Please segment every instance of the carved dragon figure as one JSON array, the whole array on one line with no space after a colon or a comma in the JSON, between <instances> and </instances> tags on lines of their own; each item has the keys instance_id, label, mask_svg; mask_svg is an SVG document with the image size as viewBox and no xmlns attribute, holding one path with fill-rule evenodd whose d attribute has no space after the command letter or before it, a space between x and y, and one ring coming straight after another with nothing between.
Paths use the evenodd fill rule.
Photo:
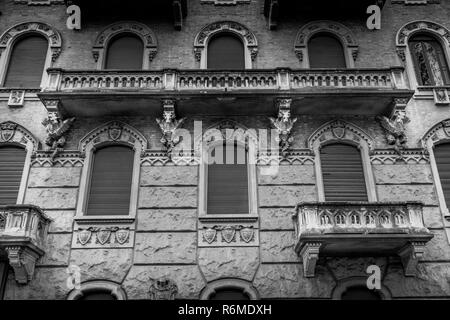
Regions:
<instances>
[{"instance_id":1,"label":"carved dragon figure","mask_svg":"<svg viewBox=\"0 0 450 320\"><path fill-rule=\"evenodd\" d=\"M66 143L66 138L65 140L64 134L70 129L72 125L76 118L70 118L63 120L59 117L57 113L49 113L48 117L41 122L45 126L47 133L47 137L45 143L53 153L52 153L51 157L52 163L56 157L63 149Z\"/></svg>"},{"instance_id":2,"label":"carved dragon figure","mask_svg":"<svg viewBox=\"0 0 450 320\"><path fill-rule=\"evenodd\" d=\"M407 142L407 138L405 134L405 124L409 122L409 120L406 116L405 111L397 112L397 114L392 120L384 116L378 117L377 118L380 123L386 134L386 138L389 145L393 145L396 152L402 157L401 150Z\"/></svg>"},{"instance_id":3,"label":"carved dragon figure","mask_svg":"<svg viewBox=\"0 0 450 320\"><path fill-rule=\"evenodd\" d=\"M178 136L175 135L175 132L181 125L185 120L187 118L184 118L177 120L173 111L164 111L163 115L163 119L156 118L156 120L161 130L163 135L160 141L166 148L169 158L173 149L181 140Z\"/></svg>"},{"instance_id":4,"label":"carved dragon figure","mask_svg":"<svg viewBox=\"0 0 450 320\"><path fill-rule=\"evenodd\" d=\"M290 146L293 140L293 137L291 137L291 132L294 125L297 121L297 118L292 119L291 116L290 110L286 109L280 109L279 111L278 118L269 117L272 124L275 128L278 134L276 141L279 142L280 147L282 156L285 157Z\"/></svg>"}]
</instances>

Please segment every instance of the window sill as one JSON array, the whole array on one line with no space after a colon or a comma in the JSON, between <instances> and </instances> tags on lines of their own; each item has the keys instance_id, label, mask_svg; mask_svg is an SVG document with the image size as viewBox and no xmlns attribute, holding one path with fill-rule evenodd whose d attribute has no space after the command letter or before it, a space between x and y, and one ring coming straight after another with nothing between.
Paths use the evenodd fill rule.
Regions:
<instances>
[{"instance_id":1,"label":"window sill","mask_svg":"<svg viewBox=\"0 0 450 320\"><path fill-rule=\"evenodd\" d=\"M202 222L207 223L211 223L218 222L216 223L225 222L254 222L258 221L258 216L253 214L228 214L224 215L214 214L210 214L208 215L203 215L199 216L199 221Z\"/></svg>"},{"instance_id":2,"label":"window sill","mask_svg":"<svg viewBox=\"0 0 450 320\"><path fill-rule=\"evenodd\" d=\"M92 224L113 224L117 223L126 224L130 224L134 222L135 221L135 217L130 216L126 215L126 216L119 215L117 216L83 216L75 217L74 219L79 225Z\"/></svg>"}]
</instances>

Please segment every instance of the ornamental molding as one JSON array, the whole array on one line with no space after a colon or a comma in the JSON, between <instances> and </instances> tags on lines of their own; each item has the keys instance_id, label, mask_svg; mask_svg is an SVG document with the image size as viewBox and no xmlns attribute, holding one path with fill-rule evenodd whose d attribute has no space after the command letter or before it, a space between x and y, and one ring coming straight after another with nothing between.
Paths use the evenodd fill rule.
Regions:
<instances>
[{"instance_id":1,"label":"ornamental molding","mask_svg":"<svg viewBox=\"0 0 450 320\"><path fill-rule=\"evenodd\" d=\"M7 121L0 123L0 144L4 143L15 144L21 145L28 150L35 152L39 148L39 143L37 139L26 129L20 125L11 121Z\"/></svg>"},{"instance_id":2,"label":"ornamental molding","mask_svg":"<svg viewBox=\"0 0 450 320\"><path fill-rule=\"evenodd\" d=\"M313 21L301 27L296 36L294 45L294 49L295 53L301 62L303 62L303 57L308 54L307 50L309 39L318 33L330 33L336 36L340 40L342 44L344 49L346 49L354 61L356 61L358 54L359 50L359 46L351 30L344 25L340 23L334 21L322 20L317 21Z\"/></svg>"},{"instance_id":3,"label":"ornamental molding","mask_svg":"<svg viewBox=\"0 0 450 320\"><path fill-rule=\"evenodd\" d=\"M433 34L444 40L449 46L450 42L450 31L445 27L441 25L434 22L423 20L416 21L410 22L401 27L397 33L396 37L396 41L397 51L400 57L404 60L405 53L404 53L407 46L409 38L415 34L419 32L428 32Z\"/></svg>"},{"instance_id":4,"label":"ornamental molding","mask_svg":"<svg viewBox=\"0 0 450 320\"><path fill-rule=\"evenodd\" d=\"M199 157L195 156L193 151L190 153L185 153L173 155L170 158L165 151L146 151L141 160L141 166L184 166L199 165L200 161Z\"/></svg>"},{"instance_id":5,"label":"ornamental molding","mask_svg":"<svg viewBox=\"0 0 450 320\"><path fill-rule=\"evenodd\" d=\"M248 296L250 300L259 300L260 296L258 292L251 282L246 281L241 279L219 279L208 283L202 290L200 294L200 300L208 300L215 294L222 289L226 289L233 288L240 290L246 295Z\"/></svg>"},{"instance_id":6,"label":"ornamental molding","mask_svg":"<svg viewBox=\"0 0 450 320\"><path fill-rule=\"evenodd\" d=\"M362 143L367 144L369 150L373 150L373 139L364 130L357 126L351 123L341 120L334 120L324 124L318 129L308 138L307 143L308 149L315 150L323 144L329 142L349 142L358 146Z\"/></svg>"},{"instance_id":7,"label":"ornamental molding","mask_svg":"<svg viewBox=\"0 0 450 320\"><path fill-rule=\"evenodd\" d=\"M432 147L437 143L441 141L449 141L450 139L450 118L442 121L436 124L429 130L428 130L422 138L422 143L424 148L431 147Z\"/></svg>"},{"instance_id":8,"label":"ornamental molding","mask_svg":"<svg viewBox=\"0 0 450 320\"><path fill-rule=\"evenodd\" d=\"M234 246L258 246L259 239L258 234L258 230L255 225L237 225L223 224L221 225L203 225L202 230L199 230L199 247L211 247Z\"/></svg>"},{"instance_id":9,"label":"ornamental molding","mask_svg":"<svg viewBox=\"0 0 450 320\"><path fill-rule=\"evenodd\" d=\"M94 44L93 51L93 56L95 61L97 62L102 53L104 54L108 45L109 41L117 35L121 33L132 33L136 35L143 41L144 47L146 49L149 61L153 60L157 52L157 47L158 47L156 35L154 33L148 26L139 22L129 21L122 21L110 25L103 29L97 37Z\"/></svg>"},{"instance_id":10,"label":"ornamental molding","mask_svg":"<svg viewBox=\"0 0 450 320\"><path fill-rule=\"evenodd\" d=\"M52 62L56 61L60 54L62 49L62 38L59 32L54 28L45 23L41 22L26 22L15 25L3 33L0 37L0 55L5 50L12 47L14 43L18 38L27 33L38 33L46 37L49 42L50 47L52 52Z\"/></svg>"},{"instance_id":11,"label":"ornamental molding","mask_svg":"<svg viewBox=\"0 0 450 320\"><path fill-rule=\"evenodd\" d=\"M104 280L95 280L81 283L79 289L75 289L70 292L67 297L67 300L77 300L82 298L85 294L89 294L91 292L99 292L99 291L103 292L105 291L109 293L118 300L128 300L125 292L121 285L110 281Z\"/></svg>"},{"instance_id":12,"label":"ornamental molding","mask_svg":"<svg viewBox=\"0 0 450 320\"><path fill-rule=\"evenodd\" d=\"M112 121L93 130L81 139L79 145L79 149L84 157L88 146L96 148L105 143L119 143L128 145L134 148L138 145L140 146L139 151L143 153L147 146L147 139L136 129L125 123L118 121Z\"/></svg>"},{"instance_id":13,"label":"ornamental molding","mask_svg":"<svg viewBox=\"0 0 450 320\"><path fill-rule=\"evenodd\" d=\"M292 149L287 152L285 156L279 154L278 150L263 152L259 152L257 159L257 165L261 166L284 165L314 165L314 154L308 149Z\"/></svg>"},{"instance_id":14,"label":"ornamental molding","mask_svg":"<svg viewBox=\"0 0 450 320\"><path fill-rule=\"evenodd\" d=\"M423 149L403 149L400 156L395 150L377 150L373 151L370 157L371 164L376 165L380 165L411 164L428 164L430 160L427 152Z\"/></svg>"},{"instance_id":15,"label":"ornamental molding","mask_svg":"<svg viewBox=\"0 0 450 320\"><path fill-rule=\"evenodd\" d=\"M64 151L59 153L56 158L52 158L52 152L46 151L37 151L33 156L31 163L31 167L82 167L84 163L84 159L81 155L79 151Z\"/></svg>"},{"instance_id":16,"label":"ornamental molding","mask_svg":"<svg viewBox=\"0 0 450 320\"><path fill-rule=\"evenodd\" d=\"M101 226L79 226L74 235L74 239L72 244L72 248L82 249L102 248L129 248L133 247L134 239L134 230L130 230L130 226L120 225L113 225L113 226L105 224Z\"/></svg>"}]
</instances>

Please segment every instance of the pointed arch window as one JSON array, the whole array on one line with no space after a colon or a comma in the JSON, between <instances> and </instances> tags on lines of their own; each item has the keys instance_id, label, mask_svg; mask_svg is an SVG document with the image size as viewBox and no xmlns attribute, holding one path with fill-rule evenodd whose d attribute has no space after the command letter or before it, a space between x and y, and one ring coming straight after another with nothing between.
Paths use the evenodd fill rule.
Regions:
<instances>
[{"instance_id":1,"label":"pointed arch window","mask_svg":"<svg viewBox=\"0 0 450 320\"><path fill-rule=\"evenodd\" d=\"M135 70L139 70L143 68L144 45L141 39L137 36L131 33L123 33L118 35L111 39L108 46L106 60L105 65L105 69Z\"/></svg>"},{"instance_id":2,"label":"pointed arch window","mask_svg":"<svg viewBox=\"0 0 450 320\"><path fill-rule=\"evenodd\" d=\"M308 53L310 68L346 68L346 62L345 58L344 49L340 41L336 37L329 33L318 33L310 38L308 44Z\"/></svg>"},{"instance_id":3,"label":"pointed arch window","mask_svg":"<svg viewBox=\"0 0 450 320\"><path fill-rule=\"evenodd\" d=\"M208 44L207 55L207 69L213 69L230 70L237 69L245 69L245 60L244 45L241 40L241 39L229 32L221 32L211 38Z\"/></svg>"},{"instance_id":4,"label":"pointed arch window","mask_svg":"<svg viewBox=\"0 0 450 320\"><path fill-rule=\"evenodd\" d=\"M5 87L33 88L40 87L44 71L45 64L47 59L48 43L47 39L43 36L39 34L29 34L19 39L15 42L11 52L8 65L4 83Z\"/></svg>"},{"instance_id":5,"label":"pointed arch window","mask_svg":"<svg viewBox=\"0 0 450 320\"><path fill-rule=\"evenodd\" d=\"M16 146L10 146L0 146L0 205L13 205L17 203L23 172L26 156L26 151L24 148Z\"/></svg>"},{"instance_id":6,"label":"pointed arch window","mask_svg":"<svg viewBox=\"0 0 450 320\"><path fill-rule=\"evenodd\" d=\"M419 34L410 38L408 42L414 65L417 80L419 85L428 86L441 86L450 84L450 75L447 60L441 43L435 37L425 34Z\"/></svg>"}]
</instances>

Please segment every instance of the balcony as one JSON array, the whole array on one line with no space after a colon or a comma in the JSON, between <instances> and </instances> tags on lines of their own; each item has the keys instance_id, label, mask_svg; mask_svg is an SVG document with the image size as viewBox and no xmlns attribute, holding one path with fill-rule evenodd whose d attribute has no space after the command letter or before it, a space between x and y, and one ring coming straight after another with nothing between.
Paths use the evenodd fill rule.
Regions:
<instances>
[{"instance_id":1,"label":"balcony","mask_svg":"<svg viewBox=\"0 0 450 320\"><path fill-rule=\"evenodd\" d=\"M389 114L393 111L395 99L409 99L414 92L407 88L402 67L387 69L335 69L297 70L283 69L224 71L202 70L122 71L90 70L86 71L55 69L48 69L49 83L39 95L44 104L48 101L57 101L61 112L70 116L141 115L159 115L161 108L161 100L170 98L177 101L177 112L180 116L193 115L276 115L275 99L288 97L292 99L292 114L374 115Z\"/></svg>"},{"instance_id":2,"label":"balcony","mask_svg":"<svg viewBox=\"0 0 450 320\"><path fill-rule=\"evenodd\" d=\"M302 257L305 277L314 277L316 263L319 257L354 256L386 256L397 255L401 258L406 276L414 276L416 272L416 266L423 253L425 244L434 236L424 227L422 211L423 204L413 202L391 203L337 202L333 203L302 203L297 206L294 221L296 233L296 242L295 251Z\"/></svg>"},{"instance_id":3,"label":"balcony","mask_svg":"<svg viewBox=\"0 0 450 320\"><path fill-rule=\"evenodd\" d=\"M14 205L12 206L0 206L0 249L4 250L8 255L9 263L14 270L16 281L21 284L26 284L32 279L36 262L38 258L44 255L44 251L48 227L51 221L38 207L27 205Z\"/></svg>"}]
</instances>

